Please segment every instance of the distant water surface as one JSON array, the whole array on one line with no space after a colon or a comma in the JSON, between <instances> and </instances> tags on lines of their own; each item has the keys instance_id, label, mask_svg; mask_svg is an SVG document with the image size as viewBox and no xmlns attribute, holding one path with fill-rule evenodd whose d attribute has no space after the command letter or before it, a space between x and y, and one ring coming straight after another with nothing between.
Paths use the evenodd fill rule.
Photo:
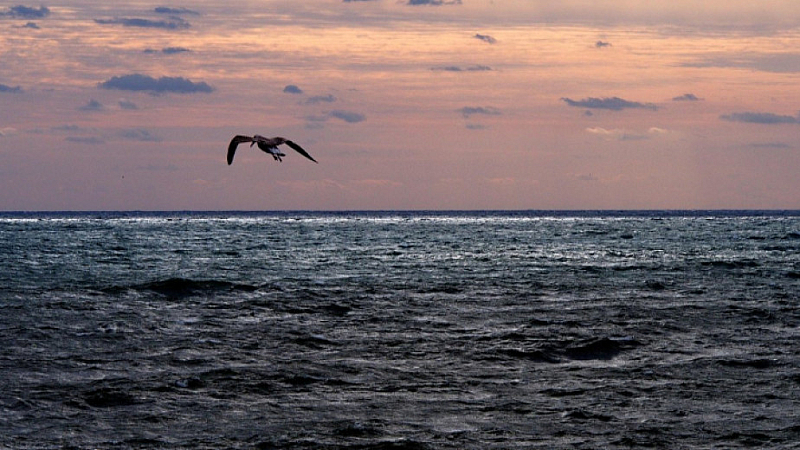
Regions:
<instances>
[{"instance_id":1,"label":"distant water surface","mask_svg":"<svg viewBox=\"0 0 800 450\"><path fill-rule=\"evenodd\" d=\"M800 212L751 211L533 212L51 213L0 213L0 448L29 449L76 448L445 449L800 448Z\"/></svg>"}]
</instances>

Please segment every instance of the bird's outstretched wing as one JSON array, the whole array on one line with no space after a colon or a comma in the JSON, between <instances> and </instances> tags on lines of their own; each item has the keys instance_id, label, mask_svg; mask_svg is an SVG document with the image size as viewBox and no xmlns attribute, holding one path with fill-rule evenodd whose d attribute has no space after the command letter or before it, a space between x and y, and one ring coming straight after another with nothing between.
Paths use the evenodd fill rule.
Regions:
<instances>
[{"instance_id":1,"label":"bird's outstretched wing","mask_svg":"<svg viewBox=\"0 0 800 450\"><path fill-rule=\"evenodd\" d=\"M228 165L231 165L234 157L235 152L239 144L245 142L252 142L255 140L251 137L242 135L236 135L231 141L228 147L227 156L227 161Z\"/></svg>"},{"instance_id":2,"label":"bird's outstretched wing","mask_svg":"<svg viewBox=\"0 0 800 450\"><path fill-rule=\"evenodd\" d=\"M316 163L318 162L312 157L301 147L297 144L292 141L288 140L285 140L285 144L287 145L305 157Z\"/></svg>"}]
</instances>

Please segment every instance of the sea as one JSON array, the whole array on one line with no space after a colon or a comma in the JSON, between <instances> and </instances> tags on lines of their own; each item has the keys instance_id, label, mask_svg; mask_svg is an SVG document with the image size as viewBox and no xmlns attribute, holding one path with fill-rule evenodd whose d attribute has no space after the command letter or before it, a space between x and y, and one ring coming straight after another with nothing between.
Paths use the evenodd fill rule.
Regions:
<instances>
[{"instance_id":1,"label":"sea","mask_svg":"<svg viewBox=\"0 0 800 450\"><path fill-rule=\"evenodd\" d=\"M0 212L0 449L650 449L800 449L800 211L478 211L418 212Z\"/></svg>"}]
</instances>

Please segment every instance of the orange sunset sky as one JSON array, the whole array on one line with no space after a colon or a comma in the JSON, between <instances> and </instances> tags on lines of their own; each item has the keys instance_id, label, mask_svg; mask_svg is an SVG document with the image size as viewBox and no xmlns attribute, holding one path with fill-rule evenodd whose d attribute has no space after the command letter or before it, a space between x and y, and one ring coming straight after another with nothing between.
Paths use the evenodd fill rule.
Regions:
<instances>
[{"instance_id":1,"label":"orange sunset sky","mask_svg":"<svg viewBox=\"0 0 800 450\"><path fill-rule=\"evenodd\" d=\"M486 209L800 209L800 3L795 0L725 1L453 0L312 0L163 2L64 0L45 4L0 3L0 210L261 210ZM285 136L303 146L320 164L314 164L289 149L283 163L242 145L232 166L225 164L226 145L235 134Z\"/></svg>"}]
</instances>

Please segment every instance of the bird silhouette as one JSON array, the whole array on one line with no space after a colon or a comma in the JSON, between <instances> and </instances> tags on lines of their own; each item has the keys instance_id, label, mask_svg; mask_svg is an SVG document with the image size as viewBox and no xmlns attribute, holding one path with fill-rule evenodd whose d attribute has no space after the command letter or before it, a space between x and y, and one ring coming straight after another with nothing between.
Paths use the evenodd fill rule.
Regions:
<instances>
[{"instance_id":1,"label":"bird silhouette","mask_svg":"<svg viewBox=\"0 0 800 450\"><path fill-rule=\"evenodd\" d=\"M241 135L235 135L228 146L227 157L228 166L232 164L237 147L242 143L250 142L250 146L257 145L259 149L273 156L276 161L282 162L282 158L287 155L283 153L278 149L279 145L285 144L313 162L318 162L306 152L302 147L290 140L280 137L267 138L260 135L249 136Z\"/></svg>"}]
</instances>

